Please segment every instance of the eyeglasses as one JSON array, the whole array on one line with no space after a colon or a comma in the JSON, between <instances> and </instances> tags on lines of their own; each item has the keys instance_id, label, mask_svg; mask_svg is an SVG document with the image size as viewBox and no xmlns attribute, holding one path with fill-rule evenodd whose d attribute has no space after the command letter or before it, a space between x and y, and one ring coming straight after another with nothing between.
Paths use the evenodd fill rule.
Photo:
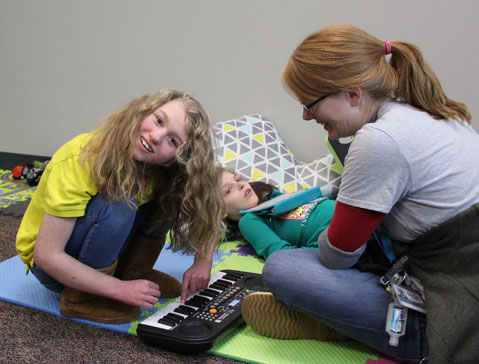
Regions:
<instances>
[{"instance_id":1,"label":"eyeglasses","mask_svg":"<svg viewBox=\"0 0 479 364\"><path fill-rule=\"evenodd\" d=\"M327 94L318 98L318 99L311 103L307 105L303 105L303 109L312 114L313 114L313 110L312 109L314 106L315 105L331 95L332 94Z\"/></svg>"}]
</instances>

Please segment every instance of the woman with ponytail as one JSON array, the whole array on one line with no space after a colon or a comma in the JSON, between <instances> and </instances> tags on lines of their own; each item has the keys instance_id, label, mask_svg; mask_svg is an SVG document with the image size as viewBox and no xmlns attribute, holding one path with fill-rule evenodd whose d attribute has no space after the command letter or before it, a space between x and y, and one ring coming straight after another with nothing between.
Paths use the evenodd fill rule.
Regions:
<instances>
[{"instance_id":1,"label":"woman with ponytail","mask_svg":"<svg viewBox=\"0 0 479 364\"><path fill-rule=\"evenodd\" d=\"M320 123L332 139L354 136L345 160L344 171L331 224L318 238L319 252L300 250L277 251L267 259L262 278L272 294L254 293L243 304L244 319L253 329L267 336L293 339L318 337L316 331L323 324L394 358L411 363L426 363L425 357L436 363L473 363L479 355L476 343L479 338L479 265L479 169L479 136L470 125L471 116L466 105L447 97L434 73L416 46L408 42L381 40L356 27L345 25L332 25L318 30L303 41L288 60L282 75L283 84L290 94L303 105L302 118ZM377 272L368 271L363 263L375 242L369 238L376 233L390 238L390 249L384 248L392 263L407 255L409 265L402 268L424 288L426 314L409 308L407 319L400 322L406 332L391 332L387 309L395 299L384 287ZM282 322L280 329L270 322ZM398 308L405 315L404 306Z\"/></svg>"}]
</instances>

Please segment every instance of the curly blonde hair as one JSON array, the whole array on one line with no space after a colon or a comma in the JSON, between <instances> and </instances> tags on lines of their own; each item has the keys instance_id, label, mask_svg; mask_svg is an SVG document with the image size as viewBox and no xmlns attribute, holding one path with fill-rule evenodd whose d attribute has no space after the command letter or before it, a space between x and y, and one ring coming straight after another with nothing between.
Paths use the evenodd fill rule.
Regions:
<instances>
[{"instance_id":1,"label":"curly blonde hair","mask_svg":"<svg viewBox=\"0 0 479 364\"><path fill-rule=\"evenodd\" d=\"M299 45L288 60L282 75L282 81L285 87L289 91L303 104L307 104L321 95L331 94L356 88L364 89L374 98L380 101L391 98L395 98L425 111L439 119L447 118L471 122L471 116L465 104L447 98L438 80L430 66L425 62L418 47L410 43L399 41L391 41L391 57L389 63L385 56L385 42L356 27L348 25L329 25L311 34Z\"/></svg>"},{"instance_id":2,"label":"curly blonde hair","mask_svg":"<svg viewBox=\"0 0 479 364\"><path fill-rule=\"evenodd\" d=\"M167 89L154 94L141 96L132 100L122 109L112 114L105 119L100 127L92 132L92 137L82 151L80 161L91 165L91 177L100 192L113 201L122 199L135 206L130 197L134 195L136 201L156 200L157 205L154 220L168 223L171 227L172 250L183 249L203 255L209 251L211 244L216 244L220 231L221 196L217 188L217 176L214 164L214 153L211 141L211 134L209 116L199 102L191 96L179 90ZM166 103L174 100L183 102L187 120L186 128L190 139L177 148L175 160L167 165L153 165L136 161L133 157L133 145L136 132L144 118Z\"/></svg>"}]
</instances>

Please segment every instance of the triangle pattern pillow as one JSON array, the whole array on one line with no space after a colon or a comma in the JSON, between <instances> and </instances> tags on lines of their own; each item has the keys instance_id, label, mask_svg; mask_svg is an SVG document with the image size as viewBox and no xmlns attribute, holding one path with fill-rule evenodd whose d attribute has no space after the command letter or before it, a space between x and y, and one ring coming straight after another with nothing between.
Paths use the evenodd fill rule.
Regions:
<instances>
[{"instance_id":1,"label":"triangle pattern pillow","mask_svg":"<svg viewBox=\"0 0 479 364\"><path fill-rule=\"evenodd\" d=\"M252 114L236 119L217 123L213 125L214 143L217 160L219 164L234 171L247 181L262 181L273 185L283 192L292 192L317 186L321 187L323 195L335 198L338 192L341 175L332 155L328 154L310 163L306 163L298 160L284 143L272 122L259 114Z\"/></svg>"}]
</instances>

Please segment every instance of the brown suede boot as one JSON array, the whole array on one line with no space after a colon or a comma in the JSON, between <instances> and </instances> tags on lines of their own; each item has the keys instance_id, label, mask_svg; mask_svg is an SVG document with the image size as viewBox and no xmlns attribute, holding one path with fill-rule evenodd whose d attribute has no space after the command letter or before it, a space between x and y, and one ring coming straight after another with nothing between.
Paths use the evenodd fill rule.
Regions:
<instances>
[{"instance_id":1,"label":"brown suede boot","mask_svg":"<svg viewBox=\"0 0 479 364\"><path fill-rule=\"evenodd\" d=\"M244 320L253 330L261 335L277 339L314 339L320 341L344 341L351 339L325 325L321 322L304 314L291 309L277 301L271 293L267 292L255 292L246 297L241 306L242 314Z\"/></svg>"},{"instance_id":2,"label":"brown suede boot","mask_svg":"<svg viewBox=\"0 0 479 364\"><path fill-rule=\"evenodd\" d=\"M84 292L65 286L61 296L60 305L60 313L65 316L75 318L83 319L96 322L111 324L127 323L134 320L140 315L141 311L139 307L128 305L122 302ZM103 273L110 275L114 274L117 264L116 260L111 266L97 270Z\"/></svg>"},{"instance_id":3,"label":"brown suede boot","mask_svg":"<svg viewBox=\"0 0 479 364\"><path fill-rule=\"evenodd\" d=\"M172 298L181 295L181 283L175 278L165 273L152 269L165 243L165 237L158 239L149 239L139 235L135 235L129 243L124 252L120 257L118 267L115 275L122 280L126 280L145 279L156 283L160 286L161 298Z\"/></svg>"}]
</instances>

